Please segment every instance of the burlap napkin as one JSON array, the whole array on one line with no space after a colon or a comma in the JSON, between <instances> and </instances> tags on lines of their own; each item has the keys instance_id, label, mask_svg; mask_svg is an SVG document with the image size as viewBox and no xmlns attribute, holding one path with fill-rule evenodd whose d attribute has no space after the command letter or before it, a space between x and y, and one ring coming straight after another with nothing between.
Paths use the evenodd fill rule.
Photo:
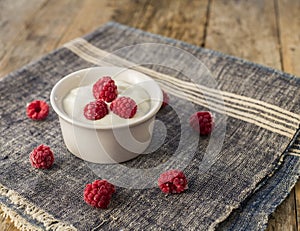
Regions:
<instances>
[{"instance_id":1,"label":"burlap napkin","mask_svg":"<svg viewBox=\"0 0 300 231\"><path fill-rule=\"evenodd\" d=\"M9 75L0 82L1 101L0 174L0 204L5 214L10 216L17 226L24 229L38 229L89 230L96 229L128 230L132 229L155 230L205 230L218 228L223 229L263 229L267 222L267 217L285 197L297 180L299 173L299 146L297 140L297 133L300 119L299 114L299 79L290 75L209 50L199 48L177 41L148 33L114 23L109 23L85 37L74 40L61 48ZM57 116L52 109L46 121L37 122L29 120L25 114L26 103L36 99L41 99L49 102L49 96L52 88L59 79L72 72L84 68L104 65L129 66L153 77L170 96L170 105L159 112L156 118L161 121L155 125L154 132L159 133L166 132L166 137L160 147L151 153L117 166L123 172L116 177L128 179L127 183L133 181L134 176L125 173L129 169L140 169L146 176L152 167L161 166L167 168L175 164L181 165L189 180L189 189L183 194L164 196L157 187L131 188L117 187L117 192L107 210L100 210L92 208L83 201L82 195L85 184L103 176L92 170L93 166L69 153L63 142ZM200 137L190 131L188 126L182 126L184 118L188 118L191 112L187 105L192 105L195 110L209 110L215 115L216 127L211 137ZM55 165L49 170L36 170L31 167L28 156L32 149L42 143L50 145L56 156ZM182 49L205 64L208 69L200 70L193 66L193 60L177 54L172 48L160 44L165 44ZM152 42L131 49L126 46ZM112 169L111 164L100 169ZM166 68L170 64L178 69ZM188 76L184 74L192 72L193 76ZM208 80L212 78L216 86ZM152 63L157 57L158 63ZM201 77L197 81L200 71Z\"/></svg>"}]
</instances>

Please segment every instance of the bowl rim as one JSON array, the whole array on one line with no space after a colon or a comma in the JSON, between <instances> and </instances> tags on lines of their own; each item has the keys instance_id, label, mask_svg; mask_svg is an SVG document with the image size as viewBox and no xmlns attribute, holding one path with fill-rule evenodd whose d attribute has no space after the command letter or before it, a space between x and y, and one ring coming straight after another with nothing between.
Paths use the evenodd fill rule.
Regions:
<instances>
[{"instance_id":1,"label":"bowl rim","mask_svg":"<svg viewBox=\"0 0 300 231\"><path fill-rule=\"evenodd\" d=\"M104 130L108 130L120 128L133 127L138 125L150 119L155 116L161 107L163 100L163 96L161 88L155 80L147 75L143 73L126 67L110 66L100 66L96 67L92 67L81 69L66 75L57 82L53 87L51 91L50 98L50 102L52 107L59 117L72 124L81 127L91 129ZM155 102L153 107L147 113L141 117L131 122L114 125L102 125L89 123L85 123L81 121L73 119L60 109L56 102L55 95L57 90L63 82L68 81L73 78L83 73L89 72L90 70L97 69L104 69L109 68L119 69L118 73L130 70L137 73L142 76L146 81L150 81L153 85L159 89L156 96L157 98L157 103ZM153 100L153 99L150 95L150 99ZM63 98L68 94L66 93Z\"/></svg>"}]
</instances>

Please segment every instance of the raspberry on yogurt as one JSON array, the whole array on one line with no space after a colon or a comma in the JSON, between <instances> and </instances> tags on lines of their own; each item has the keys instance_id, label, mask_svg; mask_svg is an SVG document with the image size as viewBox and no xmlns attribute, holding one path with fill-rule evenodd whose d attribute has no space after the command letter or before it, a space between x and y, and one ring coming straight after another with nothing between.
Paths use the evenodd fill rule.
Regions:
<instances>
[{"instance_id":1,"label":"raspberry on yogurt","mask_svg":"<svg viewBox=\"0 0 300 231\"><path fill-rule=\"evenodd\" d=\"M117 85L118 93L117 98L110 103L100 99L95 100L94 89L100 86L99 80L95 83L91 83L71 89L63 99L63 107L66 114L77 121L95 125L105 125L103 126L126 124L129 117L132 123L133 122L141 118L151 110L151 99L146 89L138 84L133 84L129 82L126 76L122 77L119 76L115 81L115 85Z\"/></svg>"},{"instance_id":2,"label":"raspberry on yogurt","mask_svg":"<svg viewBox=\"0 0 300 231\"><path fill-rule=\"evenodd\" d=\"M117 86L115 85L115 81L108 76L105 76L101 78L93 85L93 94L96 99L101 99L105 101L106 102L112 102L117 97L118 93Z\"/></svg>"},{"instance_id":3,"label":"raspberry on yogurt","mask_svg":"<svg viewBox=\"0 0 300 231\"><path fill-rule=\"evenodd\" d=\"M112 111L113 112L122 118L128 119L133 117L136 114L137 110L137 106L134 100L129 97L128 97L122 96L124 97L120 97L115 100L110 104L110 108Z\"/></svg>"},{"instance_id":4,"label":"raspberry on yogurt","mask_svg":"<svg viewBox=\"0 0 300 231\"><path fill-rule=\"evenodd\" d=\"M105 102L101 100L97 100L92 102L91 102L86 105L84 109L84 115L87 119L92 120L98 120L102 118L108 114L108 108Z\"/></svg>"}]
</instances>

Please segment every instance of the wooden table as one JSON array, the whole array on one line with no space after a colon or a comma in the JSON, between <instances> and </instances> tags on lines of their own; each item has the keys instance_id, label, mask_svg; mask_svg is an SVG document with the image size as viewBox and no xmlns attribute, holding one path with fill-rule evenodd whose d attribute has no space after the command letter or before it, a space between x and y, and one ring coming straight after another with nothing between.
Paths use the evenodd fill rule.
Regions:
<instances>
[{"instance_id":1,"label":"wooden table","mask_svg":"<svg viewBox=\"0 0 300 231\"><path fill-rule=\"evenodd\" d=\"M126 0L120 1L104 0L0 0L0 78L12 71L58 47L64 43L76 37L81 36L112 20L148 31L184 41L200 46L216 50L291 73L300 76L300 14L300 0L294 0L206 0L192 1L168 0L162 1L148 0ZM300 230L300 182L296 186L288 197L270 218L268 230ZM9 219L0 218L0 230L17 230Z\"/></svg>"}]
</instances>

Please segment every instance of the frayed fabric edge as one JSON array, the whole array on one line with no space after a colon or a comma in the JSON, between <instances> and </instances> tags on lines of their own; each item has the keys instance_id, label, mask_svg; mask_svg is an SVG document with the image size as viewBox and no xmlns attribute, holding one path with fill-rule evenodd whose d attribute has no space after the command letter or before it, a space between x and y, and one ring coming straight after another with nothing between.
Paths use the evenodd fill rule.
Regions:
<instances>
[{"instance_id":1,"label":"frayed fabric edge","mask_svg":"<svg viewBox=\"0 0 300 231\"><path fill-rule=\"evenodd\" d=\"M35 206L26 199L21 196L16 192L7 188L0 183L0 196L3 196L7 198L15 205L19 208L24 209L24 213L28 215L39 222L43 224L46 230L51 230L60 231L60 230L74 231L78 230L72 225L69 225L64 223L59 220L54 218L54 217L43 210ZM9 217L11 218L17 228L27 231L28 230L41 230L37 228L39 227L34 226L29 222L11 209L4 205L5 204L0 203L0 207L2 208L3 212L2 216Z\"/></svg>"},{"instance_id":2,"label":"frayed fabric edge","mask_svg":"<svg viewBox=\"0 0 300 231\"><path fill-rule=\"evenodd\" d=\"M274 168L272 172L268 174L267 174L265 179L263 179L259 182L253 182L254 188L250 193L246 191L244 190L242 191L242 195L240 196L246 196L244 199L250 196L260 188L264 185L266 178L269 179L268 178L272 177L279 168L283 163L284 159L288 154L288 151L295 142L296 138L300 136L300 124L298 128L290 142L284 151L279 157L275 163L274 164ZM228 206L225 211L224 215L215 220L209 227L208 230L210 231L214 231L220 223L226 220L229 216L233 210L239 208L242 202L238 202L231 206ZM290 187L289 192L291 191L291 190L296 184L299 178L299 175L298 175L292 187ZM267 221L268 223L269 216L267 216ZM245 194L249 193L248 195ZM288 194L287 192L286 197Z\"/></svg>"},{"instance_id":3,"label":"frayed fabric edge","mask_svg":"<svg viewBox=\"0 0 300 231\"><path fill-rule=\"evenodd\" d=\"M42 229L36 226L35 226L28 222L26 220L13 210L4 205L5 204L0 203L0 209L1 207L0 216L1 216L5 218L9 218L13 223L15 227L23 231L38 231L42 230Z\"/></svg>"}]
</instances>

